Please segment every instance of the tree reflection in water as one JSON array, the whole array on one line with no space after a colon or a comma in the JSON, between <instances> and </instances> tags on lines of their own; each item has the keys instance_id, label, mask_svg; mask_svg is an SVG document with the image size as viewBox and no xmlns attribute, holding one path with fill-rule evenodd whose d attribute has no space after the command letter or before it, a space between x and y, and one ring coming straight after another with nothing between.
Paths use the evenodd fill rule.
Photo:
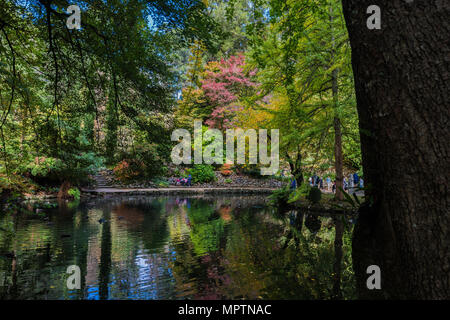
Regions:
<instances>
[{"instance_id":1,"label":"tree reflection in water","mask_svg":"<svg viewBox=\"0 0 450 320\"><path fill-rule=\"evenodd\" d=\"M0 258L0 275L7 280L0 282L0 297L4 299L30 298L51 299L178 299L183 298L206 299L342 299L354 299L354 282L351 264L351 249L350 240L352 228L345 217L329 217L294 211L281 213L265 206L265 198L251 196L228 196L219 198L197 197L118 197L93 200L48 211L49 222L24 215L1 217L0 224L3 230L14 224L16 229L0 233L0 252L15 252L15 259ZM77 264L82 270L82 290L67 290L65 269L72 264Z\"/></svg>"}]
</instances>

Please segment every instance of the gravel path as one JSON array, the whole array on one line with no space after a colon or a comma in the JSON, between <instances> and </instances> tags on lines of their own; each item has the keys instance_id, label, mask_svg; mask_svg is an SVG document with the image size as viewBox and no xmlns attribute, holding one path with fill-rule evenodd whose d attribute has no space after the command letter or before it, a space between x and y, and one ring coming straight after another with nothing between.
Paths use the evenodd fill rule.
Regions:
<instances>
[{"instance_id":1,"label":"gravel path","mask_svg":"<svg viewBox=\"0 0 450 320\"><path fill-rule=\"evenodd\" d=\"M82 188L81 191L85 193L96 194L112 194L117 193L124 194L122 193L133 194L167 194L165 195L174 194L242 194L269 194L273 192L277 188L247 187L230 187L226 188L212 187L207 188L191 187L169 187L167 188L100 188L88 189Z\"/></svg>"}]
</instances>

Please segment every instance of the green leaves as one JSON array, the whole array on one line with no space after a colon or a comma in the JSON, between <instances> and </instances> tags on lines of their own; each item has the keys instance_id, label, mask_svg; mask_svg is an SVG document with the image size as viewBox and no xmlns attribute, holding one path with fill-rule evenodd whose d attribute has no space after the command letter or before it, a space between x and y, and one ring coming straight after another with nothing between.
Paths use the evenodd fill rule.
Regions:
<instances>
[{"instance_id":1,"label":"green leaves","mask_svg":"<svg viewBox=\"0 0 450 320\"><path fill-rule=\"evenodd\" d=\"M346 192L342 187L339 187L339 188L343 194L345 198L345 201L350 204L354 209L359 208L359 207L361 204L359 199L356 194L357 193L353 193L353 197Z\"/></svg>"},{"instance_id":2,"label":"green leaves","mask_svg":"<svg viewBox=\"0 0 450 320\"><path fill-rule=\"evenodd\" d=\"M214 181L215 177L214 168L210 165L197 164L192 167L192 168L188 169L188 173L192 175L192 179L193 183L205 183L209 182Z\"/></svg>"},{"instance_id":3,"label":"green leaves","mask_svg":"<svg viewBox=\"0 0 450 320\"><path fill-rule=\"evenodd\" d=\"M248 54L250 63L258 69L258 79L261 84L261 92L270 97L273 108L273 117L267 127L279 128L281 138L280 145L282 153L293 155L300 152L303 159L312 159L301 164L311 166L310 170L318 169L318 165L333 166L334 136L333 122L335 117L339 118L342 126L344 157L350 165L360 166L360 152L357 114L348 37L341 11L340 1L302 0L288 1L272 0L268 2L270 10L270 22L266 26L265 32L251 36L259 41L252 41L252 47ZM332 91L333 74L337 74L337 93Z\"/></svg>"},{"instance_id":4,"label":"green leaves","mask_svg":"<svg viewBox=\"0 0 450 320\"><path fill-rule=\"evenodd\" d=\"M177 86L174 52L186 46L188 42L197 39L212 47L210 39L216 37L216 24L207 13L205 5L201 0L189 1L180 0L160 1L83 1L81 8L81 30L69 30L66 26L66 16L67 1L53 0L50 7L46 5L47 1L31 1L5 0L0 9L0 102L0 122L2 139L1 158L5 163L0 169L10 168L12 172L29 170L34 177L45 177L57 172L57 176L78 180L100 162L98 155L107 155L111 162L120 154L134 152L136 144L165 143L171 111ZM58 167L48 162L28 168L24 168L35 158L57 159L64 164ZM158 167L159 162L155 160L152 167Z\"/></svg>"}]
</instances>

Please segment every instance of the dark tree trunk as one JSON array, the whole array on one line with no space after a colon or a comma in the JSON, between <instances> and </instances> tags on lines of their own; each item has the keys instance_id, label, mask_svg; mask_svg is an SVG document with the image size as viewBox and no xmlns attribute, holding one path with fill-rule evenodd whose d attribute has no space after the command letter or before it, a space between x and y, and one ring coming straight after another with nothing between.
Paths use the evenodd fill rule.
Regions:
<instances>
[{"instance_id":1,"label":"dark tree trunk","mask_svg":"<svg viewBox=\"0 0 450 320\"><path fill-rule=\"evenodd\" d=\"M332 79L332 94L334 106L334 118L333 122L335 143L334 144L335 168L336 184L336 191L335 198L338 200L343 200L343 195L342 191L343 185L343 162L342 141L342 137L341 122L337 110L338 106L339 94L338 78L339 72L338 68L334 68L331 75ZM336 46L334 32L331 28L332 38L332 59L333 65L335 62L335 52ZM334 18L332 5L330 8L330 24L332 28Z\"/></svg>"},{"instance_id":2,"label":"dark tree trunk","mask_svg":"<svg viewBox=\"0 0 450 320\"><path fill-rule=\"evenodd\" d=\"M343 162L342 143L342 139L341 122L339 117L335 116L334 119L335 142L334 146L335 164L336 186L336 191L335 198L338 200L343 200L343 195L342 191L343 185ZM337 94L337 85L336 87L336 94L333 88L333 94L333 95ZM333 86L334 88L334 78L333 80ZM337 77L336 79L336 86L337 84Z\"/></svg>"},{"instance_id":3,"label":"dark tree trunk","mask_svg":"<svg viewBox=\"0 0 450 320\"><path fill-rule=\"evenodd\" d=\"M361 209L353 240L353 259L360 297L435 299L450 299L450 226L448 181L450 148L449 114L450 100L450 58L449 34L450 0L415 0L411 2L392 0L343 0L343 8L352 48L352 63L354 72L359 116L364 172L368 195L373 202L373 206L367 202ZM366 287L366 268L373 263L381 268L381 290L369 291ZM366 9L376 3L381 9L381 30L369 30L366 25L367 18Z\"/></svg>"},{"instance_id":4,"label":"dark tree trunk","mask_svg":"<svg viewBox=\"0 0 450 320\"><path fill-rule=\"evenodd\" d=\"M99 298L102 300L107 300L109 297L109 285L111 274L111 259L112 255L111 250L112 250L111 231L111 226L110 222L111 214L105 211L103 213L103 218L106 221L102 224L101 239L101 250L99 272Z\"/></svg>"},{"instance_id":5,"label":"dark tree trunk","mask_svg":"<svg viewBox=\"0 0 450 320\"><path fill-rule=\"evenodd\" d=\"M334 218L335 231L334 250L335 259L333 269L334 273L333 278L333 291L332 298L337 300L342 299L341 282L342 265L343 249L342 251L344 229L344 225L342 220L343 218L342 216L338 216Z\"/></svg>"},{"instance_id":6,"label":"dark tree trunk","mask_svg":"<svg viewBox=\"0 0 450 320\"><path fill-rule=\"evenodd\" d=\"M69 195L68 192L71 188L72 186L70 182L66 181L64 181L60 187L58 192L57 197L59 200L64 199L69 199L73 197Z\"/></svg>"},{"instance_id":7,"label":"dark tree trunk","mask_svg":"<svg viewBox=\"0 0 450 320\"><path fill-rule=\"evenodd\" d=\"M299 188L302 184L304 179L301 165L301 161L302 157L300 152L298 152L295 159L294 159L287 153L286 152L286 157L290 167L291 173L296 181L297 185Z\"/></svg>"}]
</instances>

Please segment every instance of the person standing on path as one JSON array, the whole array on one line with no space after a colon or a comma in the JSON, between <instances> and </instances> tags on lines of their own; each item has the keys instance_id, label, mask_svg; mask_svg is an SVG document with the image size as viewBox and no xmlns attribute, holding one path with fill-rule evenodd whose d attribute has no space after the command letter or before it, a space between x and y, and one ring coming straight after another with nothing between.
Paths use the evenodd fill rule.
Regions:
<instances>
[{"instance_id":1,"label":"person standing on path","mask_svg":"<svg viewBox=\"0 0 450 320\"><path fill-rule=\"evenodd\" d=\"M356 172L353 174L353 178L355 187L357 187L359 184L359 177L357 173Z\"/></svg>"},{"instance_id":2,"label":"person standing on path","mask_svg":"<svg viewBox=\"0 0 450 320\"><path fill-rule=\"evenodd\" d=\"M290 188L291 190L295 190L297 186L296 185L296 181L294 177L291 178Z\"/></svg>"},{"instance_id":3,"label":"person standing on path","mask_svg":"<svg viewBox=\"0 0 450 320\"><path fill-rule=\"evenodd\" d=\"M353 188L354 186L353 175L351 174L349 174L349 181L348 179L349 183L349 190Z\"/></svg>"}]
</instances>

